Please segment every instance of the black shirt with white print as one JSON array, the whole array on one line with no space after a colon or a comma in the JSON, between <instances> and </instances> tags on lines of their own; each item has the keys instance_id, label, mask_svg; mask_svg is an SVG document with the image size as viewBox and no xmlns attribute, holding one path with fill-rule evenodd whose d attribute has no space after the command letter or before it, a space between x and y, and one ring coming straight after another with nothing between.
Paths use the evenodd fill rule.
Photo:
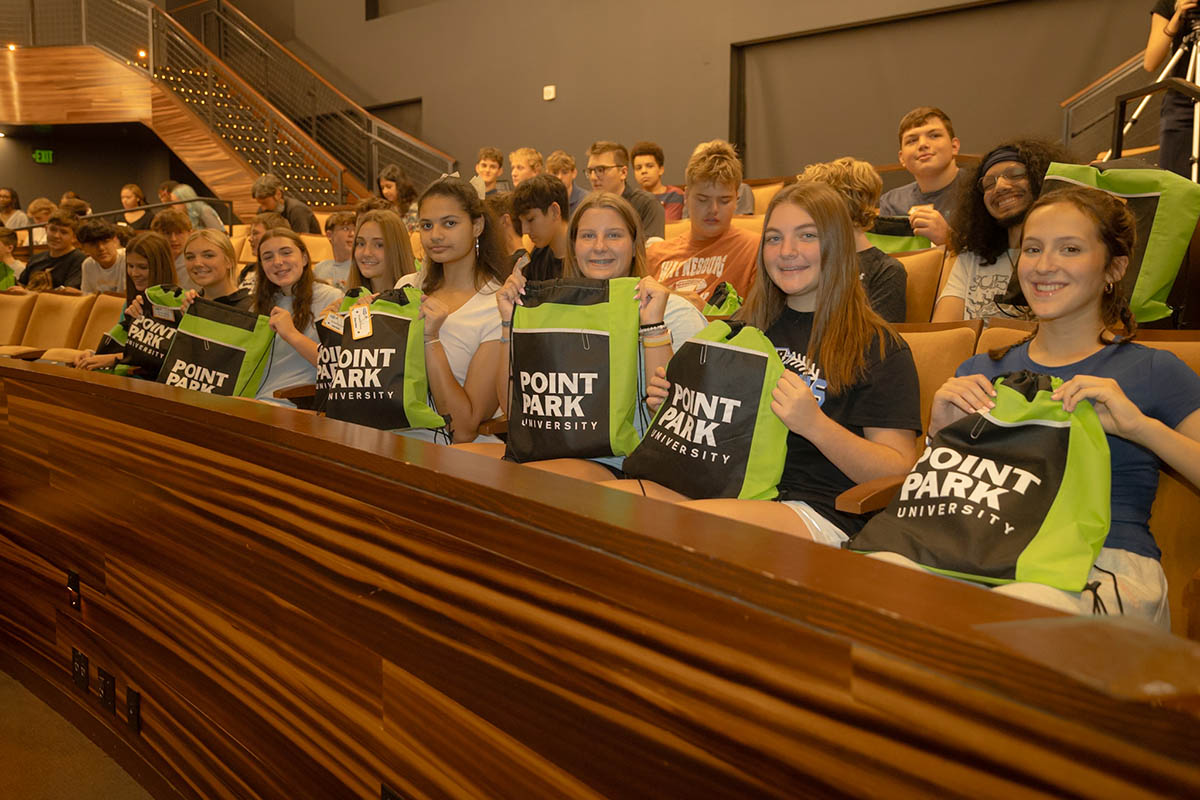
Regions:
<instances>
[{"instance_id":1,"label":"black shirt with white print","mask_svg":"<svg viewBox=\"0 0 1200 800\"><path fill-rule=\"evenodd\" d=\"M870 345L864 377L838 394L829 393L822 368L806 355L812 331L814 314L785 309L782 315L766 332L787 368L803 377L812 390L823 413L856 435L862 436L865 427L921 431L919 382L911 352L903 340L888 341L884 357L880 360L877 340ZM807 439L789 432L787 440L787 457L779 489L781 500L804 501L849 536L862 528L870 516L843 513L835 509L837 495L856 484Z\"/></svg>"}]
</instances>

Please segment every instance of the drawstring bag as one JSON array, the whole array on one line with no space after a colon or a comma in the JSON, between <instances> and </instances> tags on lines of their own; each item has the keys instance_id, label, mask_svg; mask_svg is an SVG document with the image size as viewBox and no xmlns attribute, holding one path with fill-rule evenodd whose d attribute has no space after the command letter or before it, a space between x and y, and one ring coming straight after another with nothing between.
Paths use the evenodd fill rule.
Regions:
<instances>
[{"instance_id":1,"label":"drawstring bag","mask_svg":"<svg viewBox=\"0 0 1200 800\"><path fill-rule=\"evenodd\" d=\"M0 291L4 291L13 287L16 283L16 275L12 268L6 264L0 262Z\"/></svg>"},{"instance_id":2,"label":"drawstring bag","mask_svg":"<svg viewBox=\"0 0 1200 800\"><path fill-rule=\"evenodd\" d=\"M1064 186L1079 185L1103 190L1124 201L1135 218L1137 231L1135 247L1118 289L1127 298L1135 319L1140 325L1169 317L1173 311L1167 303L1200 217L1200 185L1167 170L1110 168L1102 170L1084 165L1050 163L1042 187L1043 194ZM1014 268L1006 293L996 301L1019 306L1028 306Z\"/></svg>"},{"instance_id":3,"label":"drawstring bag","mask_svg":"<svg viewBox=\"0 0 1200 800\"><path fill-rule=\"evenodd\" d=\"M927 249L933 246L928 238L914 234L908 216L878 216L872 230L865 233L866 237L873 246L886 253L908 252Z\"/></svg>"},{"instance_id":4,"label":"drawstring bag","mask_svg":"<svg viewBox=\"0 0 1200 800\"><path fill-rule=\"evenodd\" d=\"M331 418L387 430L414 428L442 428L446 422L427 403L429 393L424 354L424 320L420 318L421 292L415 286L382 292L370 305L352 305L348 311L328 315L319 327L330 330L331 317L339 320L342 330L337 347L322 347L327 375L326 415Z\"/></svg>"},{"instance_id":5,"label":"drawstring bag","mask_svg":"<svg viewBox=\"0 0 1200 800\"><path fill-rule=\"evenodd\" d=\"M866 524L847 546L856 551L885 551L898 553L936 572L986 583L1035 582L1073 592L1080 592L1108 534L1111 514L1111 485L1109 445L1093 405L1082 400L1069 415L1051 394L1063 381L1044 375L1021 371L996 378L993 410L971 414L939 431L902 484L894 501Z\"/></svg>"},{"instance_id":6,"label":"drawstring bag","mask_svg":"<svg viewBox=\"0 0 1200 800\"><path fill-rule=\"evenodd\" d=\"M542 460L565 457L588 458L629 455L639 440L633 423L639 400L639 313L635 293L639 278L630 277L607 280L578 278L527 282L523 302L514 309L510 362L509 423L505 457L518 461Z\"/></svg>"},{"instance_id":7,"label":"drawstring bag","mask_svg":"<svg viewBox=\"0 0 1200 800\"><path fill-rule=\"evenodd\" d=\"M722 282L714 289L702 310L703 315L710 320L714 318L728 318L737 312L743 304L743 300L738 294L735 288L728 282Z\"/></svg>"},{"instance_id":8,"label":"drawstring bag","mask_svg":"<svg viewBox=\"0 0 1200 800\"><path fill-rule=\"evenodd\" d=\"M314 396L313 409L319 413L325 412L332 366L337 363L347 312L365 296L369 297L370 292L365 287L356 287L348 290L342 299L337 311L327 314L318 321L315 327L318 335L318 362Z\"/></svg>"},{"instance_id":9,"label":"drawstring bag","mask_svg":"<svg viewBox=\"0 0 1200 800\"><path fill-rule=\"evenodd\" d=\"M183 317L159 377L159 382L206 393L228 396L253 397L257 394L270 358L275 336L267 317L197 297Z\"/></svg>"},{"instance_id":10,"label":"drawstring bag","mask_svg":"<svg viewBox=\"0 0 1200 800\"><path fill-rule=\"evenodd\" d=\"M667 365L670 394L660 406L649 428L634 452L625 459L622 469L631 477L649 479L692 498L773 499L785 465L788 428L771 409L773 391L785 368L775 348L762 331L739 322L716 321L683 344Z\"/></svg>"},{"instance_id":11,"label":"drawstring bag","mask_svg":"<svg viewBox=\"0 0 1200 800\"><path fill-rule=\"evenodd\" d=\"M157 377L171 345L183 313L181 308L185 290L174 285L149 286L142 294L142 316L129 322L122 363L136 369L152 381Z\"/></svg>"}]
</instances>

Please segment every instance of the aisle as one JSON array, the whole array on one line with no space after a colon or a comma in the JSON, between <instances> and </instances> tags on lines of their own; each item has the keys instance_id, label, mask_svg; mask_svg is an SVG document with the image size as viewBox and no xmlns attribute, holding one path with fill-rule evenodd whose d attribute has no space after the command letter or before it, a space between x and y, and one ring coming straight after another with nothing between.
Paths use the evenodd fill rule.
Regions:
<instances>
[{"instance_id":1,"label":"aisle","mask_svg":"<svg viewBox=\"0 0 1200 800\"><path fill-rule=\"evenodd\" d=\"M106 754L73 726L4 672L0 672L0 765L0 798L18 798L25 800L150 800L150 796Z\"/></svg>"}]
</instances>

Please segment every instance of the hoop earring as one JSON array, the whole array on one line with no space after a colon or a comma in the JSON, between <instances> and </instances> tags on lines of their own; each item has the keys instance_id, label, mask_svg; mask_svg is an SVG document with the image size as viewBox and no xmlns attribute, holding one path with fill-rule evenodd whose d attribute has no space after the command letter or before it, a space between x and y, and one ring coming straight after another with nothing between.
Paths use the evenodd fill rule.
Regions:
<instances>
[{"instance_id":1,"label":"hoop earring","mask_svg":"<svg viewBox=\"0 0 1200 800\"><path fill-rule=\"evenodd\" d=\"M477 237L474 244L475 257L478 258L480 254L479 238Z\"/></svg>"},{"instance_id":2,"label":"hoop earring","mask_svg":"<svg viewBox=\"0 0 1200 800\"><path fill-rule=\"evenodd\" d=\"M1114 282L1108 282L1105 287L1105 294L1112 294L1114 290Z\"/></svg>"}]
</instances>

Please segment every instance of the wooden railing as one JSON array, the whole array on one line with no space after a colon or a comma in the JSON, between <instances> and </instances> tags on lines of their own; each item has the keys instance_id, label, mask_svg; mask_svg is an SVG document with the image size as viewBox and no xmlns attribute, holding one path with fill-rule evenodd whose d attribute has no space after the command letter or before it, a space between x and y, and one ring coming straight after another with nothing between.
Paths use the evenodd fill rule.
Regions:
<instances>
[{"instance_id":1,"label":"wooden railing","mask_svg":"<svg viewBox=\"0 0 1200 800\"><path fill-rule=\"evenodd\" d=\"M266 405L49 366L0 362L0 664L89 731L159 797L315 798L378 797L384 783L402 797L610 797L1005 796L1184 797L1200 795L1200 650L1191 642L1114 620L1066 617L964 584L906 570L787 536L511 464ZM115 679L115 712L100 704L98 668ZM88 657L86 690L71 683L73 651ZM128 726L130 689L140 698L138 732Z\"/></svg>"}]
</instances>

